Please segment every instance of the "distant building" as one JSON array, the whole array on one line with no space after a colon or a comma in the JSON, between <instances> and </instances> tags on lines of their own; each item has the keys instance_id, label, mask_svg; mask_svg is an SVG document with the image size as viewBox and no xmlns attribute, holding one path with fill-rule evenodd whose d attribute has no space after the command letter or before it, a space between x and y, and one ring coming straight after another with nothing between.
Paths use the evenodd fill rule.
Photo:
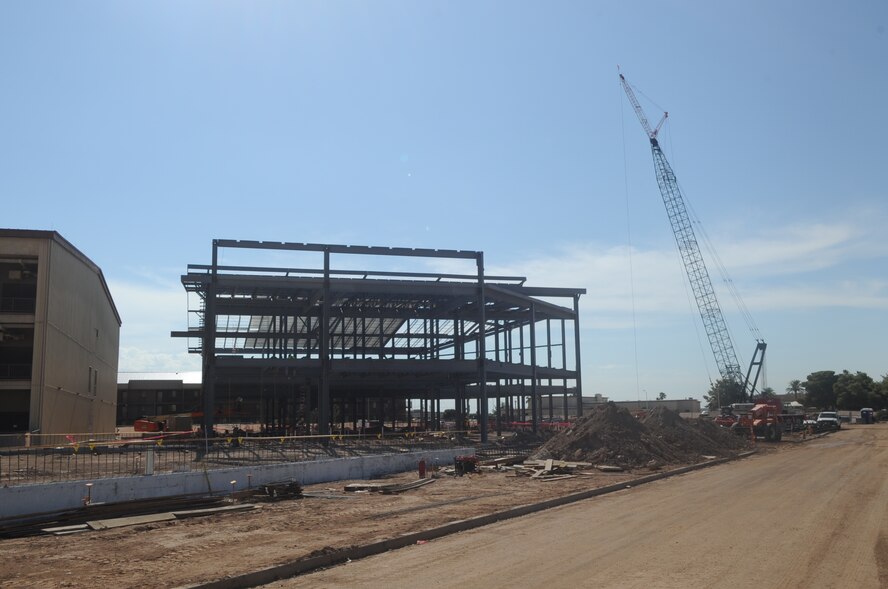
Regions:
<instances>
[{"instance_id":1,"label":"distant building","mask_svg":"<svg viewBox=\"0 0 888 589\"><path fill-rule=\"evenodd\" d=\"M114 432L116 418L117 377L120 318L100 268L55 231L0 229L0 433L35 433Z\"/></svg>"},{"instance_id":2,"label":"distant building","mask_svg":"<svg viewBox=\"0 0 888 589\"><path fill-rule=\"evenodd\" d=\"M691 398L685 399L646 400L634 401L618 401L614 403L631 411L647 410L649 411L659 407L663 407L678 413L699 413L701 408L699 400Z\"/></svg>"},{"instance_id":3,"label":"distant building","mask_svg":"<svg viewBox=\"0 0 888 589\"><path fill-rule=\"evenodd\" d=\"M118 374L117 393L117 424L127 426L139 418L195 412L201 410L201 371L193 372L159 373L122 373Z\"/></svg>"},{"instance_id":4,"label":"distant building","mask_svg":"<svg viewBox=\"0 0 888 589\"><path fill-rule=\"evenodd\" d=\"M644 400L634 401L613 401L618 406L623 407L630 411L652 410L658 407L665 407L678 413L700 413L700 401L692 398L687 399ZM587 414L597 406L609 402L609 398L598 393L593 396L582 396L584 414ZM575 412L571 412L571 417L575 417Z\"/></svg>"}]
</instances>

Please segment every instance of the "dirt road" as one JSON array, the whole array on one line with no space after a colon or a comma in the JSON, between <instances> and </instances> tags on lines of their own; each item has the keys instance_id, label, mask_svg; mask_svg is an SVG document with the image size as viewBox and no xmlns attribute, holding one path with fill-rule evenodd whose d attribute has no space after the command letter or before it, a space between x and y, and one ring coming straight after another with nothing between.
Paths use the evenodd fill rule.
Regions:
<instances>
[{"instance_id":1,"label":"dirt road","mask_svg":"<svg viewBox=\"0 0 888 589\"><path fill-rule=\"evenodd\" d=\"M875 589L888 586L888 424L851 427L788 452L773 452L716 468L699 471L565 507L463 533L271 585L275 587L385 587L389 589L424 587L588 587L653 588L723 587L764 589L774 587Z\"/></svg>"}]
</instances>

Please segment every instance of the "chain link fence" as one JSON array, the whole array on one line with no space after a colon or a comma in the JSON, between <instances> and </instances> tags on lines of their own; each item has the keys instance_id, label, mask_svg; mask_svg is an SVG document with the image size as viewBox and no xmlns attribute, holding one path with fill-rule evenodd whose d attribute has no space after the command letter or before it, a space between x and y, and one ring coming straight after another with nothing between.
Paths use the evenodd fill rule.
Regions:
<instances>
[{"instance_id":1,"label":"chain link fence","mask_svg":"<svg viewBox=\"0 0 888 589\"><path fill-rule=\"evenodd\" d=\"M4 440L7 444L0 443L0 485L15 485L126 476L134 476L299 462L379 454L417 452L454 447L465 444L464 432L415 433L360 435L262 437L242 436L196 438L190 434L155 436L150 439L122 438L118 435L97 436L64 435L46 445L47 436L42 436L41 445L34 445L34 439Z\"/></svg>"}]
</instances>

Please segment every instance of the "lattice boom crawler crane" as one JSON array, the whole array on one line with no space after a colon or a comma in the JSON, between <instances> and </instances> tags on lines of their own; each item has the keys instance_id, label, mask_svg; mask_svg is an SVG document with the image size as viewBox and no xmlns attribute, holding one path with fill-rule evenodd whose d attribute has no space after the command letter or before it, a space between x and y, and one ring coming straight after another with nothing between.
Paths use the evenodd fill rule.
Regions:
<instances>
[{"instance_id":1,"label":"lattice boom crawler crane","mask_svg":"<svg viewBox=\"0 0 888 589\"><path fill-rule=\"evenodd\" d=\"M753 398L764 360L766 345L765 341L759 340L745 377L742 375L736 353L701 252L676 177L659 144L657 136L669 113L665 112L656 126L652 128L632 89L622 74L620 75L621 84L650 142L658 184L672 229L701 318L722 379L733 381L741 385L747 398Z\"/></svg>"}]
</instances>

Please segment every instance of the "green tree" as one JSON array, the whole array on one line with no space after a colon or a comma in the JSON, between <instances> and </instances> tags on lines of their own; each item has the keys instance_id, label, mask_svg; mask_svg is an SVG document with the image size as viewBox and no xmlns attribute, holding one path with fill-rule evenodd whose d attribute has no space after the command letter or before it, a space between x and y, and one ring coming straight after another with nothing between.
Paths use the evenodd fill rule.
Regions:
<instances>
[{"instance_id":1,"label":"green tree","mask_svg":"<svg viewBox=\"0 0 888 589\"><path fill-rule=\"evenodd\" d=\"M883 375L881 382L876 385L873 396L873 408L877 410L888 409L888 375Z\"/></svg>"},{"instance_id":2,"label":"green tree","mask_svg":"<svg viewBox=\"0 0 888 589\"><path fill-rule=\"evenodd\" d=\"M737 402L742 402L745 397L745 392L742 385L732 380L718 379L711 387L707 395L703 395L709 409L718 409L723 406L727 406Z\"/></svg>"},{"instance_id":3,"label":"green tree","mask_svg":"<svg viewBox=\"0 0 888 589\"><path fill-rule=\"evenodd\" d=\"M795 402L799 400L799 395L805 391L804 387L801 380L795 379L791 380L786 388L786 393L790 393L793 394Z\"/></svg>"},{"instance_id":4,"label":"green tree","mask_svg":"<svg viewBox=\"0 0 888 589\"><path fill-rule=\"evenodd\" d=\"M772 387L766 387L761 390L759 397L765 399L772 399L776 397L776 393Z\"/></svg>"},{"instance_id":5,"label":"green tree","mask_svg":"<svg viewBox=\"0 0 888 589\"><path fill-rule=\"evenodd\" d=\"M858 410L864 407L872 407L875 395L876 383L865 373L859 371L853 374L846 370L843 373L837 376L834 386L834 390L837 398L837 407L841 409L850 410Z\"/></svg>"},{"instance_id":6,"label":"green tree","mask_svg":"<svg viewBox=\"0 0 888 589\"><path fill-rule=\"evenodd\" d=\"M805 405L822 408L835 408L837 401L834 387L837 377L834 371L818 371L808 375L802 385L805 390Z\"/></svg>"},{"instance_id":7,"label":"green tree","mask_svg":"<svg viewBox=\"0 0 888 589\"><path fill-rule=\"evenodd\" d=\"M658 395L657 399L661 401L666 399L666 395L664 392L660 392Z\"/></svg>"}]
</instances>

